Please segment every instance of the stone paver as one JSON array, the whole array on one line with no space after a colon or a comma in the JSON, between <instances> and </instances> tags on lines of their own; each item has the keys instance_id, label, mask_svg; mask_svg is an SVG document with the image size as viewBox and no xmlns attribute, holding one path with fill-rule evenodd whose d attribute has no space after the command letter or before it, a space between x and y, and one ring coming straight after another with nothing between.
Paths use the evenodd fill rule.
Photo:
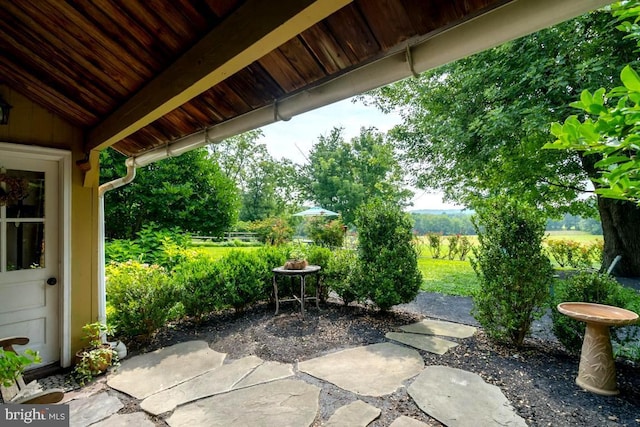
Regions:
<instances>
[{"instance_id":1,"label":"stone paver","mask_svg":"<svg viewBox=\"0 0 640 427\"><path fill-rule=\"evenodd\" d=\"M107 392L101 392L85 398L69 401L70 427L85 427L102 420L114 414L124 406L117 397L109 395Z\"/></svg>"},{"instance_id":2,"label":"stone paver","mask_svg":"<svg viewBox=\"0 0 640 427\"><path fill-rule=\"evenodd\" d=\"M473 336L477 330L475 327L461 324L444 321L425 319L420 322L400 327L400 329L406 332L430 335L437 335L458 338L467 338Z\"/></svg>"},{"instance_id":3,"label":"stone paver","mask_svg":"<svg viewBox=\"0 0 640 427\"><path fill-rule=\"evenodd\" d=\"M427 427L428 424L418 420L403 415L399 417L392 422L389 427Z\"/></svg>"},{"instance_id":4,"label":"stone paver","mask_svg":"<svg viewBox=\"0 0 640 427\"><path fill-rule=\"evenodd\" d=\"M135 412L137 413L125 414L116 414L98 423L92 425L91 427L155 427L155 424L142 412Z\"/></svg>"},{"instance_id":5,"label":"stone paver","mask_svg":"<svg viewBox=\"0 0 640 427\"><path fill-rule=\"evenodd\" d=\"M422 350L441 355L446 353L450 349L458 345L457 343L447 340L427 335L408 333L388 332L385 337Z\"/></svg>"},{"instance_id":6,"label":"stone paver","mask_svg":"<svg viewBox=\"0 0 640 427\"><path fill-rule=\"evenodd\" d=\"M319 408L319 388L299 380L284 379L237 390L193 402L177 408L167 422L172 427L191 427L198 426L217 427L276 426L309 426L313 423Z\"/></svg>"},{"instance_id":7,"label":"stone paver","mask_svg":"<svg viewBox=\"0 0 640 427\"><path fill-rule=\"evenodd\" d=\"M235 389L246 387L279 379L283 379L294 375L292 364L285 364L277 362L268 361L263 363L232 387Z\"/></svg>"},{"instance_id":8,"label":"stone paver","mask_svg":"<svg viewBox=\"0 0 640 427\"><path fill-rule=\"evenodd\" d=\"M315 377L332 383L343 389L362 395L373 396L380 396L391 394L401 386L404 381L418 374L424 367L424 361L416 350L390 343L382 343L345 350L299 363L298 369Z\"/></svg>"},{"instance_id":9,"label":"stone paver","mask_svg":"<svg viewBox=\"0 0 640 427\"><path fill-rule=\"evenodd\" d=\"M324 426L327 427L365 427L378 417L380 416L381 410L360 400L356 400L356 401L337 409Z\"/></svg>"},{"instance_id":10,"label":"stone paver","mask_svg":"<svg viewBox=\"0 0 640 427\"><path fill-rule=\"evenodd\" d=\"M170 388L189 379L221 366L226 354L216 352L210 349L205 341L189 341L137 356L127 360L123 361L116 373L110 376L107 385L139 399L143 399L162 390Z\"/></svg>"},{"instance_id":11,"label":"stone paver","mask_svg":"<svg viewBox=\"0 0 640 427\"><path fill-rule=\"evenodd\" d=\"M526 427L525 421L517 415L506 398L498 387L485 383L480 376L473 373L454 368L442 366L429 366L417 377L408 389L409 394L423 411L449 427L470 427L490 425L521 427Z\"/></svg>"},{"instance_id":12,"label":"stone paver","mask_svg":"<svg viewBox=\"0 0 640 427\"><path fill-rule=\"evenodd\" d=\"M178 406L185 403L231 390L236 383L244 378L264 361L256 356L249 356L221 366L204 374L186 381L174 387L162 391L150 396L141 402L141 408L150 413L156 415L173 410Z\"/></svg>"}]
</instances>

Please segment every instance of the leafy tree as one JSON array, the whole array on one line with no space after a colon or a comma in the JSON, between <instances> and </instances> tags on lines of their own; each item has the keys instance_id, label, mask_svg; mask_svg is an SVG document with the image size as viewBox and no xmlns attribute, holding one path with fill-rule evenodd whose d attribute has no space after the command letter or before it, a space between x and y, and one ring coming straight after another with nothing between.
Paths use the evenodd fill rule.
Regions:
<instances>
[{"instance_id":1,"label":"leafy tree","mask_svg":"<svg viewBox=\"0 0 640 427\"><path fill-rule=\"evenodd\" d=\"M133 239L146 223L154 222L160 228L169 228L178 227L185 231L195 234L220 235L236 221L238 210L238 194L233 182L223 175L216 163L210 160L206 149L202 148L185 153L180 156L163 160L138 169L135 181L105 194L105 235L110 238ZM124 157L112 150L104 150L101 155L101 184L125 175Z\"/></svg>"},{"instance_id":2,"label":"leafy tree","mask_svg":"<svg viewBox=\"0 0 640 427\"><path fill-rule=\"evenodd\" d=\"M321 135L309 155L309 163L304 169L303 185L308 197L321 206L341 213L345 224L354 223L356 209L369 199L375 197L404 206L411 195L410 191L402 189L402 172L397 161L392 144L385 140L384 135L373 128L361 128L359 136L355 137L349 142L345 141L342 128L333 128L329 135Z\"/></svg>"},{"instance_id":3,"label":"leafy tree","mask_svg":"<svg viewBox=\"0 0 640 427\"><path fill-rule=\"evenodd\" d=\"M550 217L566 213L593 215L596 199L590 197L585 201L577 197L587 191L586 182L599 178L594 166L599 157L540 149L554 138L548 131L551 123L569 115L569 104L583 87L592 90L614 83L623 64L637 59L632 41L623 39L615 30L611 15L605 11L597 11L423 74L419 79L409 79L374 92L374 101L385 110L399 108L404 117L403 124L390 133L404 153L406 167L413 172L418 188L443 189L447 199L474 207L487 196L510 195L543 208ZM631 204L617 203L597 198L597 208L603 223L605 242L605 266L618 254L623 254L620 275L640 275L640 252L628 245L629 239L640 241L640 210ZM619 235L626 235L630 238L622 242Z\"/></svg>"},{"instance_id":4,"label":"leafy tree","mask_svg":"<svg viewBox=\"0 0 640 427\"><path fill-rule=\"evenodd\" d=\"M219 144L212 145L210 149L213 157L219 164L224 174L235 182L241 194L241 207L239 217L241 221L253 221L281 215L285 213L290 213L297 208L300 192L298 185L299 180L296 167L289 159L276 160L269 154L265 144L257 143L264 134L259 130L254 130L228 139Z\"/></svg>"}]
</instances>

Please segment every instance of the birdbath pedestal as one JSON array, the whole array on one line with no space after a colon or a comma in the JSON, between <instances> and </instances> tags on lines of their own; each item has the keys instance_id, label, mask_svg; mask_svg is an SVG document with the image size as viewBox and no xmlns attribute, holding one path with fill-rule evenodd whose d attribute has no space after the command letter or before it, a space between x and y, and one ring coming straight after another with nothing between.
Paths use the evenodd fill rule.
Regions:
<instances>
[{"instance_id":1,"label":"birdbath pedestal","mask_svg":"<svg viewBox=\"0 0 640 427\"><path fill-rule=\"evenodd\" d=\"M558 311L572 318L587 323L581 353L578 375L575 382L585 390L598 394L610 396L618 394L615 365L610 338L609 326L622 326L635 323L638 319L638 315L631 311L616 307L601 304L578 302L564 302L557 306Z\"/></svg>"}]
</instances>

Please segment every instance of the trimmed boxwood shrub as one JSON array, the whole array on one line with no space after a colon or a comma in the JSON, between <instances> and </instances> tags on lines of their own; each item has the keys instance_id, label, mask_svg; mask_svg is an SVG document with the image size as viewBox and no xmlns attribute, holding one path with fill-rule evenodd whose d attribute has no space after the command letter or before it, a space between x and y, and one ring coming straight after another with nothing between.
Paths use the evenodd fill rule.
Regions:
<instances>
[{"instance_id":1,"label":"trimmed boxwood shrub","mask_svg":"<svg viewBox=\"0 0 640 427\"><path fill-rule=\"evenodd\" d=\"M219 260L219 264L222 282L224 285L223 297L222 299L225 305L233 307L237 312L241 312L249 305L257 301L267 299L264 283L265 271L268 267L264 260L254 252L249 252L233 250Z\"/></svg>"},{"instance_id":2,"label":"trimmed boxwood shrub","mask_svg":"<svg viewBox=\"0 0 640 427\"><path fill-rule=\"evenodd\" d=\"M361 206L356 213L356 223L358 231L358 248L359 266L362 272L355 277L357 282L355 289L366 290L366 297L382 310L387 310L394 305L409 302L416 297L421 285L422 279L417 263L418 255L413 243L412 224L410 215L401 211L399 205L374 199Z\"/></svg>"},{"instance_id":3,"label":"trimmed boxwood shrub","mask_svg":"<svg viewBox=\"0 0 640 427\"><path fill-rule=\"evenodd\" d=\"M526 204L510 198L501 197L487 201L485 205L477 209L477 214L471 219L478 235L479 245L473 249L474 258L471 262L480 282L479 290L474 293L474 315L490 337L498 341L509 342L517 346L521 346L534 318L541 316L542 312L541 308L546 303L553 273L549 259L545 256L542 245L545 230L546 218L540 211Z\"/></svg>"},{"instance_id":4,"label":"trimmed boxwood shrub","mask_svg":"<svg viewBox=\"0 0 640 427\"><path fill-rule=\"evenodd\" d=\"M184 313L188 316L192 316L199 320L205 315L213 311L220 310L223 306L223 294L224 286L222 274L218 263L205 254L198 254L183 262L176 267L173 274L173 279L178 291L180 300L184 309Z\"/></svg>"}]
</instances>

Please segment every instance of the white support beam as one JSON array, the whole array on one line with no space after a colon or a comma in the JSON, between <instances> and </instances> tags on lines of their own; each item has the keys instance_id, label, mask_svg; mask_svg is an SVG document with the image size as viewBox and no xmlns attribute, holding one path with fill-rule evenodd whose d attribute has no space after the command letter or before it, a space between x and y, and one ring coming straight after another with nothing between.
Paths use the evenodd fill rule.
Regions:
<instances>
[{"instance_id":1,"label":"white support beam","mask_svg":"<svg viewBox=\"0 0 640 427\"><path fill-rule=\"evenodd\" d=\"M248 0L236 11L189 50L170 67L144 87L117 110L89 132L84 151L103 149L121 140L180 106L249 65L266 54L351 2L351 0L281 0L274 2L259 0Z\"/></svg>"}]
</instances>

